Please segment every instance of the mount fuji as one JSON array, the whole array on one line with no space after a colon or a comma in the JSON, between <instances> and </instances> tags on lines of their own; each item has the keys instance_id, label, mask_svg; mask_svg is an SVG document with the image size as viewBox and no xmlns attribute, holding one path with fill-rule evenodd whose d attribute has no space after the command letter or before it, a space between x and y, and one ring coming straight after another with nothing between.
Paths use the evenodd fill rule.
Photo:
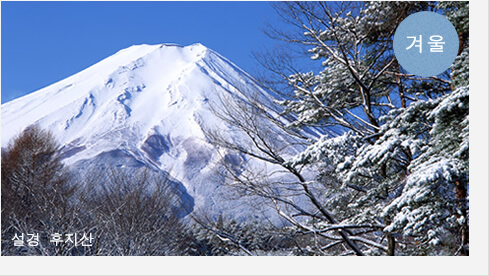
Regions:
<instances>
[{"instance_id":1,"label":"mount fuji","mask_svg":"<svg viewBox=\"0 0 489 276\"><path fill-rule=\"evenodd\" d=\"M203 128L218 128L226 130L228 126L214 114L213 109L222 97L229 96L245 101L248 96L245 91L253 91L262 103L271 103L277 96L263 88L249 75L224 57L200 44L194 44L186 47L170 44L155 45L140 45L129 47L70 77L25 96L1 105L1 140L3 148L16 135L33 123L51 131L62 146L60 153L66 166L82 169L90 165L98 167L113 166L125 168L135 168L146 167L169 174L180 186L181 193L191 210L201 209L212 214L232 214L242 216L252 216L256 211L241 200L229 200L230 188L213 179L218 161L225 157L243 167L252 161L243 156L227 155L208 143ZM276 115L278 111L269 110Z\"/></svg>"}]
</instances>

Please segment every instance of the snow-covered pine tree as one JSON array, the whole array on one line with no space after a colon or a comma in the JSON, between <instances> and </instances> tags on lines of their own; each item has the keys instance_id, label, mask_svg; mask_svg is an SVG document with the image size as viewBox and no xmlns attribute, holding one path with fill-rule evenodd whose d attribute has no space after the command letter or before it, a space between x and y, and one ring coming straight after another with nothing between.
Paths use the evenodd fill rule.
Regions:
<instances>
[{"instance_id":1,"label":"snow-covered pine tree","mask_svg":"<svg viewBox=\"0 0 489 276\"><path fill-rule=\"evenodd\" d=\"M394 56L392 38L398 25L409 15L415 12L435 9L434 3L426 2L376 2L358 3L289 2L277 4L282 16L287 16L304 34L298 37L285 37L284 40L305 45L312 55L311 59L321 62L323 68L319 73L309 72L299 72L288 76L287 81L294 88L293 93L279 103L285 106L287 112L296 114L297 119L290 125L294 126L309 125L336 125L353 131L362 136L370 136L379 131L379 117L392 109L406 106L408 102L417 100L417 96L435 96L448 91L450 82L448 75L429 78L418 78L403 71Z\"/></svg>"},{"instance_id":2,"label":"snow-covered pine tree","mask_svg":"<svg viewBox=\"0 0 489 276\"><path fill-rule=\"evenodd\" d=\"M316 4L288 4L287 8L307 15L299 25L306 29L302 43L316 45L311 50L313 59L323 58L324 70L319 73L298 73L290 76L289 82L295 89L291 99L279 102L298 117L293 127L325 121L351 130L338 137L324 136L288 162L294 168L304 167L319 168L317 180L327 184L327 207L344 225L383 224L383 235L379 235L378 242L387 241L387 254L468 254L468 39L468 6L466 2L417 3L369 2L358 11L348 12L344 9L330 8L325 4L320 4L322 17L317 16ZM451 73L427 79L421 79L403 72L392 58L392 49L382 43L392 43L392 31L410 13L421 10L441 11L454 23L461 39L459 55L453 65ZM338 180L343 185L331 185L331 178ZM368 254L383 253L371 249ZM359 106L363 109L363 115L358 112ZM401 243L395 252L396 241ZM313 21L320 24L311 28ZM458 90L450 93L450 88Z\"/></svg>"}]
</instances>

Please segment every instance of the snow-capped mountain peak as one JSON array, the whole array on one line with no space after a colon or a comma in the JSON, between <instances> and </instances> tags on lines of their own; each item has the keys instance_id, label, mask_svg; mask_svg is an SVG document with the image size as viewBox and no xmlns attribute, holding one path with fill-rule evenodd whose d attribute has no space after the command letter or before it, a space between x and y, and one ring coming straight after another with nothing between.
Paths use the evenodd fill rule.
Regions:
<instances>
[{"instance_id":1,"label":"snow-capped mountain peak","mask_svg":"<svg viewBox=\"0 0 489 276\"><path fill-rule=\"evenodd\" d=\"M217 53L198 43L185 47L173 44L143 45L129 47L70 77L35 92L2 105L2 147L6 146L10 139L33 123L53 132L62 146L61 153L66 164L72 166L92 164L109 164L121 167L133 167L147 166L170 173L176 179L182 182L191 196L195 198L196 205L211 205L216 209L223 209L226 203L220 202L218 184L205 179L211 174L213 164L222 157L206 140L202 126L227 127L213 113L210 106L217 103L221 97L230 96L244 99L249 91L258 94L264 102L273 100L271 96L257 84L255 80L235 65Z\"/></svg>"}]
</instances>

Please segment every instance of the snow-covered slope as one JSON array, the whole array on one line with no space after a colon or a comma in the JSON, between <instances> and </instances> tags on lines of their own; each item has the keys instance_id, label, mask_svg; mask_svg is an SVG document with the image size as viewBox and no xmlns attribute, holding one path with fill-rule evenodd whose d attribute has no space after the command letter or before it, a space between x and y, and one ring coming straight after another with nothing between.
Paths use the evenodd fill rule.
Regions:
<instances>
[{"instance_id":1,"label":"snow-covered slope","mask_svg":"<svg viewBox=\"0 0 489 276\"><path fill-rule=\"evenodd\" d=\"M183 47L178 45L163 44L133 46L123 50L77 74L40 90L2 105L2 116L1 131L2 147L6 146L10 139L28 126L35 123L53 132L63 146L62 151L65 164L84 168L89 164L100 166L137 167L146 166L166 172L182 183L195 202L196 207L220 212L235 208L237 202L226 200L227 188L219 186L217 181L211 180L216 162L222 157L205 139L203 127L224 129L228 127L213 114L210 107L227 95L244 99L247 95L242 93L256 93L262 102L268 102L274 97L259 87L251 77L222 56L200 44Z\"/></svg>"}]
</instances>

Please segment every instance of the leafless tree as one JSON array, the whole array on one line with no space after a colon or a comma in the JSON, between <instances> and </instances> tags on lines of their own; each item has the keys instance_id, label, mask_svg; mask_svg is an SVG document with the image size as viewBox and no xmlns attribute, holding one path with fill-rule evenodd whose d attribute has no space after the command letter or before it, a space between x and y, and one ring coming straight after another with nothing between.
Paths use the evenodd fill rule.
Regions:
<instances>
[{"instance_id":1,"label":"leafless tree","mask_svg":"<svg viewBox=\"0 0 489 276\"><path fill-rule=\"evenodd\" d=\"M12 239L17 234L39 234L44 237L49 233L56 233L60 231L72 231L81 227L73 201L77 186L72 184L70 174L61 162L58 153L58 144L50 132L41 130L38 126L34 125L27 128L9 144L6 150L2 152L1 163L2 177L1 181L2 217L2 254L33 254L50 255L65 254L68 249L62 246L52 250L46 247L46 243L40 241L39 246L34 247L14 248Z\"/></svg>"},{"instance_id":2,"label":"leafless tree","mask_svg":"<svg viewBox=\"0 0 489 276\"><path fill-rule=\"evenodd\" d=\"M233 139L229 129L225 131L217 129L205 129L206 137L210 142L223 152L222 164L225 169L225 184L234 187L241 196L259 197L267 200L282 218L295 227L296 231L311 238L314 242L313 249L307 248L301 249L318 255L327 254L329 249L343 247L342 253L360 255L364 255L364 251L373 247L387 253L388 247L385 242L371 234L378 230L382 229L383 225L379 223L356 225L340 225L334 214L325 207L328 199L323 197L322 191L324 187L306 171L291 166L287 161L293 152L293 148L306 142L301 134L285 127L285 121L279 117L275 117L270 113L270 109L264 107L256 97L250 97L245 100L228 97L223 97L214 108L214 113L228 125L232 126L231 132L235 132L241 139ZM251 159L258 161L256 167L249 167L244 170L237 170L230 162L226 162L224 155L229 153L242 154ZM248 91L242 95L250 95L254 94Z\"/></svg>"},{"instance_id":3,"label":"leafless tree","mask_svg":"<svg viewBox=\"0 0 489 276\"><path fill-rule=\"evenodd\" d=\"M90 218L97 222L94 228L97 232L99 243L103 245L98 255L178 255L184 251L180 244L184 230L184 226L179 216L180 200L175 192L171 182L168 177L146 169L142 169L135 171L129 171L119 168L112 168L107 175L99 174L85 179L85 184L82 190L84 194L89 194L80 203L90 209Z\"/></svg>"}]
</instances>

